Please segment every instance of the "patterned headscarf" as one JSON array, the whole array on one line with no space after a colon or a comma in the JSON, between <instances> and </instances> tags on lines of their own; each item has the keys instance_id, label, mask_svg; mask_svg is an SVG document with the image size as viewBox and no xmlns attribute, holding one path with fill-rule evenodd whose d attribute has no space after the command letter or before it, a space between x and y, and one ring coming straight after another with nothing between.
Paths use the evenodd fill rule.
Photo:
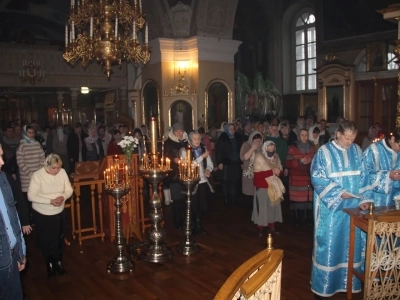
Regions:
<instances>
[{"instance_id":1,"label":"patterned headscarf","mask_svg":"<svg viewBox=\"0 0 400 300\"><path fill-rule=\"evenodd\" d=\"M271 145L274 145L275 147L275 152L276 150L276 145L273 141L267 140L269 141L265 141L262 146L262 152L263 154L266 158L272 160L274 156L271 158L272 157L268 157L267 151L267 147Z\"/></svg>"},{"instance_id":2,"label":"patterned headscarf","mask_svg":"<svg viewBox=\"0 0 400 300\"><path fill-rule=\"evenodd\" d=\"M199 132L196 130L195 130L191 132L188 137L188 142L192 148L198 148L193 145L193 135L197 134L201 136Z\"/></svg>"}]
</instances>

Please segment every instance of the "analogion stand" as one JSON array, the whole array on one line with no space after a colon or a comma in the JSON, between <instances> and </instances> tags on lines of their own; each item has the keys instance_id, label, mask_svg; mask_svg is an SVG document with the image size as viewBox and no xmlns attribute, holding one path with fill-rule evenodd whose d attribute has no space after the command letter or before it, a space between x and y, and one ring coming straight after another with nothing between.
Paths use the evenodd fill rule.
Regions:
<instances>
[{"instance_id":1,"label":"analogion stand","mask_svg":"<svg viewBox=\"0 0 400 300\"><path fill-rule=\"evenodd\" d=\"M362 211L358 208L352 208L344 209L344 212L350 215L350 233L349 256L347 286L347 299L352 299L352 289L353 275L357 277L360 281L364 282L364 292L363 299L373 300L374 299L400 299L400 272L399 268L400 256L400 210L394 210L394 207L377 207L373 210L369 211ZM356 226L367 233L366 258L365 270L364 274L357 271L354 267L355 234Z\"/></svg>"}]
</instances>

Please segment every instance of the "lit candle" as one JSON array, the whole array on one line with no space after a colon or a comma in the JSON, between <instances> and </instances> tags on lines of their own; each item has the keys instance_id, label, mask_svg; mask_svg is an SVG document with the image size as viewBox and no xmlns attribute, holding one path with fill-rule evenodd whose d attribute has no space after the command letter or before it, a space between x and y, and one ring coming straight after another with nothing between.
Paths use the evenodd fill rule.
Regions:
<instances>
[{"instance_id":1,"label":"lit candle","mask_svg":"<svg viewBox=\"0 0 400 300\"><path fill-rule=\"evenodd\" d=\"M72 38L73 42L75 39L75 28L74 21L72 21L71 24Z\"/></svg>"},{"instance_id":2,"label":"lit candle","mask_svg":"<svg viewBox=\"0 0 400 300\"><path fill-rule=\"evenodd\" d=\"M135 39L136 35L136 23L134 19L133 23L133 27L132 31L133 29L132 38Z\"/></svg>"},{"instance_id":3,"label":"lit candle","mask_svg":"<svg viewBox=\"0 0 400 300\"><path fill-rule=\"evenodd\" d=\"M129 176L128 171L128 167L129 166L125 165L125 178L126 186L128 184L128 180Z\"/></svg>"},{"instance_id":4,"label":"lit candle","mask_svg":"<svg viewBox=\"0 0 400 300\"><path fill-rule=\"evenodd\" d=\"M156 118L154 117L152 117L150 121L150 131L151 149L151 154L157 154L157 136L158 138L157 125Z\"/></svg>"},{"instance_id":5,"label":"lit candle","mask_svg":"<svg viewBox=\"0 0 400 300\"><path fill-rule=\"evenodd\" d=\"M142 2L143 1L139 0L139 9L140 15L142 12Z\"/></svg>"},{"instance_id":6,"label":"lit candle","mask_svg":"<svg viewBox=\"0 0 400 300\"><path fill-rule=\"evenodd\" d=\"M170 159L168 158L166 158L166 167L168 171L170 168Z\"/></svg>"}]
</instances>

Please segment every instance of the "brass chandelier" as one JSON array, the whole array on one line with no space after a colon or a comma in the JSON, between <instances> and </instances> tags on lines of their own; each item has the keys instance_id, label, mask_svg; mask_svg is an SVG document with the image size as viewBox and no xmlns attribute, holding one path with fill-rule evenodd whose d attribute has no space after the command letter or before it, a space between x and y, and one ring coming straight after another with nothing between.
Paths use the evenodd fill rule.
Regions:
<instances>
[{"instance_id":1,"label":"brass chandelier","mask_svg":"<svg viewBox=\"0 0 400 300\"><path fill-rule=\"evenodd\" d=\"M78 60L82 60L82 66L85 68L91 61L95 60L103 65L103 70L109 79L113 72L111 68L114 64L120 66L123 60L131 61L134 65L145 64L150 60L150 53L148 43L148 27L143 14L141 1L134 0L133 8L128 0L71 0L71 9L68 22L65 27L65 50L63 57L69 64L75 65ZM145 27L145 40L143 46L138 39L138 32Z\"/></svg>"}]
</instances>

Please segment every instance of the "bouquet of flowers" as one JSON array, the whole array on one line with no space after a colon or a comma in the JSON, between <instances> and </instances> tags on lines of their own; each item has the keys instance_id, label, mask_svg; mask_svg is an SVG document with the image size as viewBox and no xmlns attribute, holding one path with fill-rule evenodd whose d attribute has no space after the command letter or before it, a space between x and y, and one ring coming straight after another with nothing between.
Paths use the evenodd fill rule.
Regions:
<instances>
[{"instance_id":1,"label":"bouquet of flowers","mask_svg":"<svg viewBox=\"0 0 400 300\"><path fill-rule=\"evenodd\" d=\"M130 160L133 150L136 148L139 143L139 141L137 138L130 136L124 136L124 137L118 144L122 149L122 151L128 158Z\"/></svg>"}]
</instances>

